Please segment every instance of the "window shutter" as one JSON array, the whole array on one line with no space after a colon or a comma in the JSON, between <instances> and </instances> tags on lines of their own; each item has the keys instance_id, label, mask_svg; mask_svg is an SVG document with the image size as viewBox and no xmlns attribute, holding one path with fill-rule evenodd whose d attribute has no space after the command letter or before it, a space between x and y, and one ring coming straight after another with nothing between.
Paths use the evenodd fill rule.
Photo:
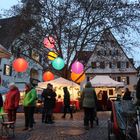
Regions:
<instances>
[{"instance_id":1,"label":"window shutter","mask_svg":"<svg viewBox=\"0 0 140 140\"><path fill-rule=\"evenodd\" d=\"M112 64L113 63L109 62L109 68L112 68Z\"/></svg>"},{"instance_id":2,"label":"window shutter","mask_svg":"<svg viewBox=\"0 0 140 140\"><path fill-rule=\"evenodd\" d=\"M121 78L119 77L117 77L118 80L116 81L121 82Z\"/></svg>"},{"instance_id":3,"label":"window shutter","mask_svg":"<svg viewBox=\"0 0 140 140\"><path fill-rule=\"evenodd\" d=\"M129 62L126 62L126 68L129 68Z\"/></svg>"},{"instance_id":4,"label":"window shutter","mask_svg":"<svg viewBox=\"0 0 140 140\"><path fill-rule=\"evenodd\" d=\"M90 77L88 75L87 77L87 81L90 81Z\"/></svg>"},{"instance_id":5,"label":"window shutter","mask_svg":"<svg viewBox=\"0 0 140 140\"><path fill-rule=\"evenodd\" d=\"M100 56L100 51L97 51L97 55Z\"/></svg>"},{"instance_id":6,"label":"window shutter","mask_svg":"<svg viewBox=\"0 0 140 140\"><path fill-rule=\"evenodd\" d=\"M6 64L4 64L3 76L4 75L6 75Z\"/></svg>"},{"instance_id":7,"label":"window shutter","mask_svg":"<svg viewBox=\"0 0 140 140\"><path fill-rule=\"evenodd\" d=\"M120 62L121 61L117 62L117 68L120 68Z\"/></svg>"},{"instance_id":8,"label":"window shutter","mask_svg":"<svg viewBox=\"0 0 140 140\"><path fill-rule=\"evenodd\" d=\"M8 76L12 76L12 66L10 66L10 75Z\"/></svg>"},{"instance_id":9,"label":"window shutter","mask_svg":"<svg viewBox=\"0 0 140 140\"><path fill-rule=\"evenodd\" d=\"M127 76L127 85L131 84L130 83L129 80L129 76Z\"/></svg>"},{"instance_id":10,"label":"window shutter","mask_svg":"<svg viewBox=\"0 0 140 140\"><path fill-rule=\"evenodd\" d=\"M96 68L96 62L91 62L91 66L92 68Z\"/></svg>"},{"instance_id":11,"label":"window shutter","mask_svg":"<svg viewBox=\"0 0 140 140\"><path fill-rule=\"evenodd\" d=\"M100 62L100 68L104 69L105 67L105 63L104 62Z\"/></svg>"}]
</instances>

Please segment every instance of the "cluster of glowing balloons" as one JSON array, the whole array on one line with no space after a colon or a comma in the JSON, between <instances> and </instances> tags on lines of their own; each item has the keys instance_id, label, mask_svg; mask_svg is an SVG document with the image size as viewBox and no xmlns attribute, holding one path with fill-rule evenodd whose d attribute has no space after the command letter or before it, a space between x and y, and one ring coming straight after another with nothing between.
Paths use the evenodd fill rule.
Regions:
<instances>
[{"instance_id":1,"label":"cluster of glowing balloons","mask_svg":"<svg viewBox=\"0 0 140 140\"><path fill-rule=\"evenodd\" d=\"M12 64L15 71L18 72L25 72L27 70L28 66L28 62L23 58L18 58L14 60Z\"/></svg>"},{"instance_id":2,"label":"cluster of glowing balloons","mask_svg":"<svg viewBox=\"0 0 140 140\"><path fill-rule=\"evenodd\" d=\"M62 70L64 68L65 64L64 60L60 57L58 57L58 54L53 51L50 51L48 54L48 59L52 61L53 62L51 62L54 69L58 70ZM51 37L47 37L43 39L45 40L43 42L45 47L47 47L49 49L53 49L55 46L55 42L54 38L50 36Z\"/></svg>"}]
</instances>

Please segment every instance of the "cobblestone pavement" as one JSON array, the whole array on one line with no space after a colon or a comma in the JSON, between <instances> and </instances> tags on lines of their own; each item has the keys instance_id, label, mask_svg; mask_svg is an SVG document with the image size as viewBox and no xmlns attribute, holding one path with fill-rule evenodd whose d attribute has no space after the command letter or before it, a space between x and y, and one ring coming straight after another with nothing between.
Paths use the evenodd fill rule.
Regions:
<instances>
[{"instance_id":1,"label":"cobblestone pavement","mask_svg":"<svg viewBox=\"0 0 140 140\"><path fill-rule=\"evenodd\" d=\"M84 129L83 124L83 111L74 113L74 119L70 119L68 113L67 118L63 119L61 118L62 114L58 113L54 113L55 123L53 124L45 124L41 122L41 114L35 114L35 119L36 123L34 126L34 130L30 131L32 132L26 131L22 131L22 130L24 127L24 117L23 113L18 113L17 118L17 120L15 132L15 137L13 138L9 138L7 139L14 140L107 140L107 120L108 120L110 116L110 112L98 112L99 123L98 127L95 122L94 125L95 126L91 129L87 130ZM8 138L0 138L0 140L5 140Z\"/></svg>"}]
</instances>

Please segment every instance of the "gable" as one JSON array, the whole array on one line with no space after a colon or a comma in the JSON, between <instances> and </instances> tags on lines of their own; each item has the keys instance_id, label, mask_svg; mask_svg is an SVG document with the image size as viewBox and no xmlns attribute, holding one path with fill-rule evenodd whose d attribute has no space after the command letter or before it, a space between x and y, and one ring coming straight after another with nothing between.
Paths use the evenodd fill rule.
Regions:
<instances>
[{"instance_id":1,"label":"gable","mask_svg":"<svg viewBox=\"0 0 140 140\"><path fill-rule=\"evenodd\" d=\"M117 41L115 37L113 35L110 30L105 30L107 31L104 31L99 41L96 45L94 49L93 53L89 59L88 63L87 63L86 67L90 67L92 63L96 63L95 67L102 72L103 70L107 70L107 67L110 72L112 71L109 68L119 69L115 71L118 72L123 72L121 71L130 72L137 72L136 67L135 69L134 65L127 56L120 45ZM91 67L88 71L87 69L87 73L93 71ZM96 72L95 68L94 71L95 72Z\"/></svg>"}]
</instances>

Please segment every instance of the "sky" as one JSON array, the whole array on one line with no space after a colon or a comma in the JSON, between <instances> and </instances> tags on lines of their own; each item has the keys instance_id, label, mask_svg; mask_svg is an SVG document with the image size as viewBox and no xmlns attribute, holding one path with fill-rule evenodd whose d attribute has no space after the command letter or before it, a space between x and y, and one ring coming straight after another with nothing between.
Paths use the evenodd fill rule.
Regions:
<instances>
[{"instance_id":1,"label":"sky","mask_svg":"<svg viewBox=\"0 0 140 140\"><path fill-rule=\"evenodd\" d=\"M7 10L11 8L11 6L18 4L18 2L22 1L20 0L0 0L0 14L4 13L3 12L3 10ZM133 57L135 62L136 62L136 66L140 66L140 48L138 48L133 52L133 56L129 55L131 56L128 55L130 54L127 54L129 58L130 57ZM132 34L133 37L136 36L138 37L135 39L139 40L140 36L139 34L138 36L134 34L133 36ZM130 0L133 1L138 1L136 0Z\"/></svg>"}]
</instances>

